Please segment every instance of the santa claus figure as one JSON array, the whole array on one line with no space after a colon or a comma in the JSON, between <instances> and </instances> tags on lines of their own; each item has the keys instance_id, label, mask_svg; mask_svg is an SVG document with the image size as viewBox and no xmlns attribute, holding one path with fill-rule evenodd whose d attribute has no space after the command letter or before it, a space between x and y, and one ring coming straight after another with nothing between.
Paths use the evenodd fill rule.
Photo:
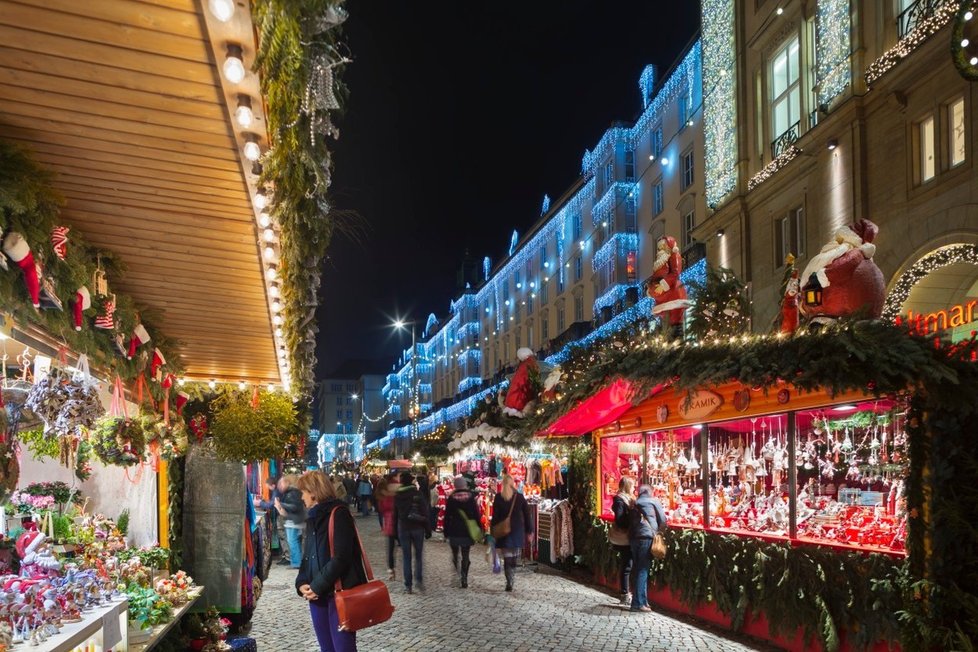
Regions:
<instances>
[{"instance_id":1,"label":"santa claus figure","mask_svg":"<svg viewBox=\"0 0 978 652\"><path fill-rule=\"evenodd\" d=\"M799 317L800 283L797 269L794 269L791 273L786 285L784 294L781 305L781 315L780 332L788 334L794 333L798 327L799 323Z\"/></svg>"},{"instance_id":2,"label":"santa claus figure","mask_svg":"<svg viewBox=\"0 0 978 652\"><path fill-rule=\"evenodd\" d=\"M47 544L45 534L36 530L27 530L18 537L16 544L16 551L21 560L21 576L32 579L39 579L57 576L62 564L56 559Z\"/></svg>"},{"instance_id":3,"label":"santa claus figure","mask_svg":"<svg viewBox=\"0 0 978 652\"><path fill-rule=\"evenodd\" d=\"M878 226L868 220L860 219L856 224L843 227L836 232L832 240L822 248L820 252L810 260L801 276L802 288L802 300L801 309L815 327L829 323L842 317L860 314L870 318L878 318L881 314L885 296L885 284L882 272L873 260L876 248L873 242L878 232Z\"/></svg>"},{"instance_id":4,"label":"santa claus figure","mask_svg":"<svg viewBox=\"0 0 978 652\"><path fill-rule=\"evenodd\" d=\"M539 366L532 350L523 346L516 352L520 363L510 383L504 402L503 412L509 416L521 418L530 413L536 405L536 400L539 392L540 382L539 378L540 374Z\"/></svg>"},{"instance_id":5,"label":"santa claus figure","mask_svg":"<svg viewBox=\"0 0 978 652\"><path fill-rule=\"evenodd\" d=\"M653 267L653 274L647 288L648 295L656 301L651 313L660 316L665 327L667 318L673 337L682 336L683 316L689 303L686 290L680 278L683 263L675 238L666 235L657 241L657 252Z\"/></svg>"}]
</instances>

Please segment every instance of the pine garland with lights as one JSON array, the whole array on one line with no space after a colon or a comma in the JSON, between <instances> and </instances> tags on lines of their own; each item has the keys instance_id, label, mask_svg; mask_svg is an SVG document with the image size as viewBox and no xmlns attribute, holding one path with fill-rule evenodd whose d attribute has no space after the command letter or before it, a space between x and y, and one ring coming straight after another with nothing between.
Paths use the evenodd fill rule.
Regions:
<instances>
[{"instance_id":1,"label":"pine garland with lights","mask_svg":"<svg viewBox=\"0 0 978 652\"><path fill-rule=\"evenodd\" d=\"M911 290L921 280L929 274L938 269L957 263L968 263L978 265L978 245L964 244L957 244L941 248L921 258L902 274L897 282L888 294L883 307L881 318L885 320L895 320L898 316L902 307L909 298Z\"/></svg>"},{"instance_id":2,"label":"pine garland with lights","mask_svg":"<svg viewBox=\"0 0 978 652\"><path fill-rule=\"evenodd\" d=\"M951 45L952 60L960 75L965 79L972 82L978 81L978 55L976 55L975 43L965 37L965 29L974 18L978 4L975 0L963 0L955 16L952 30ZM974 37L974 28L969 35Z\"/></svg>"},{"instance_id":3,"label":"pine garland with lights","mask_svg":"<svg viewBox=\"0 0 978 652\"><path fill-rule=\"evenodd\" d=\"M331 180L332 160L325 141L327 136L338 137L338 132L330 120L330 111L338 108L345 89L337 80L339 69L348 61L339 50L340 25L346 17L341 0L255 0L255 23L259 33L259 49L255 67L260 76L267 107L268 129L273 146L262 158L261 183L271 191L272 203L271 214L281 228L281 256L279 270L284 320L282 326L290 362L291 390L303 410L302 421L309 422L307 407L314 392L315 344L317 331L315 320L321 277L321 265L335 228L341 226L327 196Z\"/></svg>"},{"instance_id":4,"label":"pine garland with lights","mask_svg":"<svg viewBox=\"0 0 978 652\"><path fill-rule=\"evenodd\" d=\"M690 282L690 290L697 298L690 310L691 316L687 334L698 340L710 338L725 338L743 335L750 329L750 312L745 285L739 280L731 269L709 265L707 269L706 283Z\"/></svg>"},{"instance_id":5,"label":"pine garland with lights","mask_svg":"<svg viewBox=\"0 0 978 652\"><path fill-rule=\"evenodd\" d=\"M209 425L209 432L213 439L218 456L228 461L239 461L244 463L266 460L280 457L300 430L295 408L290 398L285 394L259 390L258 408L254 407L252 393L230 390L217 396L210 404L212 418Z\"/></svg>"},{"instance_id":6,"label":"pine garland with lights","mask_svg":"<svg viewBox=\"0 0 978 652\"><path fill-rule=\"evenodd\" d=\"M124 269L112 253L89 245L77 228L71 230L64 260L55 256L50 241L52 230L60 224L60 213L63 199L53 187L53 174L34 160L27 150L0 138L0 238L11 232L21 233L35 258L42 263L45 276L50 277L64 310L35 310L24 288L21 270L11 263L6 271L0 270L0 307L19 324L33 323L64 342L73 352L88 354L93 367L111 370L125 379L131 379L142 373L147 364L146 353L129 360L117 353L111 331L104 331L87 326L75 331L70 305L78 287L91 285L98 264L112 280L124 275ZM156 325L162 320L157 312L137 305L129 296L116 292L114 319L117 331L128 338L137 322L143 324L152 337L153 345L163 351L168 371L178 373L182 370L177 343L167 337ZM91 288L94 308L98 299Z\"/></svg>"}]
</instances>

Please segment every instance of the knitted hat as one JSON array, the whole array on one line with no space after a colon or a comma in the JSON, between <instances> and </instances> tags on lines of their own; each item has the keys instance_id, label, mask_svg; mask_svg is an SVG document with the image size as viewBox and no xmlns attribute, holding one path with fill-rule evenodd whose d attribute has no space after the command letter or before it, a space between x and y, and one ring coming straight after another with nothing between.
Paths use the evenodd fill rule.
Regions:
<instances>
[{"instance_id":1,"label":"knitted hat","mask_svg":"<svg viewBox=\"0 0 978 652\"><path fill-rule=\"evenodd\" d=\"M464 490L468 488L468 482L465 477L459 475L454 480L454 486L456 490Z\"/></svg>"}]
</instances>

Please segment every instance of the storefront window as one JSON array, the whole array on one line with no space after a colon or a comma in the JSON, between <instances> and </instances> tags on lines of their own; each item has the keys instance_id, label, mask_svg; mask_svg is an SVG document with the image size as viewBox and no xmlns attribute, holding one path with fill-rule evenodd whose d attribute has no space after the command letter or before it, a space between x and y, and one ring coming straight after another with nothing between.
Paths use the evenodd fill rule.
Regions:
<instances>
[{"instance_id":1,"label":"storefront window","mask_svg":"<svg viewBox=\"0 0 978 652\"><path fill-rule=\"evenodd\" d=\"M797 412L797 527L799 540L821 543L830 543L889 552L904 552L906 522L904 488L908 460L905 429L905 406L890 399L831 407L817 411Z\"/></svg>"},{"instance_id":2,"label":"storefront window","mask_svg":"<svg viewBox=\"0 0 978 652\"><path fill-rule=\"evenodd\" d=\"M670 526L703 527L703 509L702 470L700 458L702 426L693 426L649 433L646 472L647 481L653 488L655 496L664 507Z\"/></svg>"},{"instance_id":3,"label":"storefront window","mask_svg":"<svg viewBox=\"0 0 978 652\"><path fill-rule=\"evenodd\" d=\"M612 436L601 439L601 483L599 488L601 513L604 518L612 518L611 506L620 481L624 477L633 477L636 481L636 486L642 482L641 471L643 448L643 434L616 437Z\"/></svg>"},{"instance_id":4,"label":"storefront window","mask_svg":"<svg viewBox=\"0 0 978 652\"><path fill-rule=\"evenodd\" d=\"M787 440L788 417L785 413L709 424L710 523L713 530L753 534L761 533L777 537L788 537L790 532L788 480L789 458Z\"/></svg>"}]
</instances>

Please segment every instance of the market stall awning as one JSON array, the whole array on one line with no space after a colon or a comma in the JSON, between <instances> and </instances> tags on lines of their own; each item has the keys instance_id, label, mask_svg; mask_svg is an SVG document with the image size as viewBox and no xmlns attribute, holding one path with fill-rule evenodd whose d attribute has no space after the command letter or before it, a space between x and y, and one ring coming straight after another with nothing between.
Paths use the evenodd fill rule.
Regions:
<instances>
[{"instance_id":1,"label":"market stall awning","mask_svg":"<svg viewBox=\"0 0 978 652\"><path fill-rule=\"evenodd\" d=\"M628 381L620 378L583 401L544 430L537 434L541 436L580 436L615 422L632 407L637 388ZM663 386L657 386L649 396L660 392Z\"/></svg>"},{"instance_id":2,"label":"market stall awning","mask_svg":"<svg viewBox=\"0 0 978 652\"><path fill-rule=\"evenodd\" d=\"M237 98L222 79L214 53L224 51L224 35L209 31L201 3L191 0L161 0L122 2L59 0L0 1L0 136L26 145L39 162L57 172L56 186L67 199L62 219L94 245L116 253L128 270L112 287L161 314L160 323L168 336L180 341L186 372L189 377L275 382L281 379L250 184L254 183L250 162L241 158L242 135L233 120L228 98ZM250 72L237 89L253 97L254 124L248 129L264 139L264 125L256 78ZM221 29L246 31L245 61L254 55L254 33L247 11L238 11L234 22Z\"/></svg>"}]
</instances>

